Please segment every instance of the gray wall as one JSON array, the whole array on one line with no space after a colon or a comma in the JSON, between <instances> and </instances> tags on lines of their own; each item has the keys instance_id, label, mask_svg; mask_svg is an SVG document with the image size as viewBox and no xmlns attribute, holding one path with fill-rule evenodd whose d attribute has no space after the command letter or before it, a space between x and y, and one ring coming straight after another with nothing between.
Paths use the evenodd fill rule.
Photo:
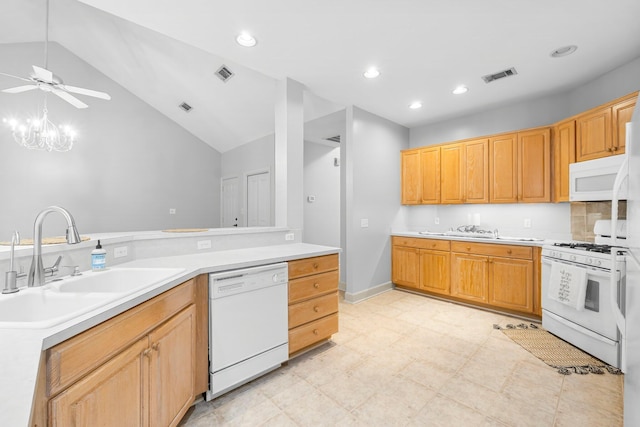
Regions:
<instances>
[{"instance_id":1,"label":"gray wall","mask_svg":"<svg viewBox=\"0 0 640 427\"><path fill-rule=\"evenodd\" d=\"M334 165L334 158L340 159L340 148L304 141L304 225L303 242L336 247L340 247L340 167ZM315 202L308 202L309 196L315 196Z\"/></svg>"},{"instance_id":2,"label":"gray wall","mask_svg":"<svg viewBox=\"0 0 640 427\"><path fill-rule=\"evenodd\" d=\"M346 300L356 300L367 296L372 288L389 286L391 273L390 229L400 224L404 224L403 208L400 204L400 150L408 148L409 142L409 129L356 107L348 107L347 112L347 136L343 150L343 163L346 162L345 197L347 201L345 216L345 243L342 247L346 254L347 263L346 272ZM361 228L361 219L368 219L368 228Z\"/></svg>"},{"instance_id":3,"label":"gray wall","mask_svg":"<svg viewBox=\"0 0 640 427\"><path fill-rule=\"evenodd\" d=\"M274 135L271 134L228 151L221 155L221 177L225 178L235 176L239 178L239 195L240 207L246 206L246 188L245 173L252 172L265 169L270 171L271 185L271 225L275 224L274 169L275 165L274 140ZM239 226L246 224L246 214L241 212L238 222Z\"/></svg>"},{"instance_id":4,"label":"gray wall","mask_svg":"<svg viewBox=\"0 0 640 427\"><path fill-rule=\"evenodd\" d=\"M25 237L32 236L33 222L38 212L47 206L54 204L66 207L74 216L81 233L116 231L149 230L182 227L216 227L219 223L219 198L220 154L173 122L58 44L49 43L49 67L70 85L105 91L113 97L111 101L81 97L90 107L79 111L53 95L48 96L49 118L56 124L70 123L78 130L79 138L72 151L65 153L52 153L28 150L17 145L8 129L0 128L0 177L4 201L0 210L0 240L6 240L15 228ZM41 43L0 45L1 71L20 76L30 73L32 64L42 65L43 47ZM38 90L20 94L0 94L0 118L15 114L41 113L43 92ZM59 235L64 232L61 220L52 215L45 223L45 235ZM0 82L3 88L21 85L22 81L1 77ZM169 215L169 208L177 208L177 215Z\"/></svg>"}]
</instances>

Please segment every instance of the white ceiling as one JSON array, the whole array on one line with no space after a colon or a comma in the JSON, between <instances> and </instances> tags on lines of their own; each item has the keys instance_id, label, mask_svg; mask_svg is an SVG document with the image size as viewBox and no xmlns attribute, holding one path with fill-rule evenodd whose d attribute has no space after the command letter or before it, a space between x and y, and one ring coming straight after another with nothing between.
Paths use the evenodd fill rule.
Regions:
<instances>
[{"instance_id":1,"label":"white ceiling","mask_svg":"<svg viewBox=\"0 0 640 427\"><path fill-rule=\"evenodd\" d=\"M206 142L222 152L273 131L273 104L276 80L290 77L306 86L315 95L341 105L355 105L403 125L411 127L553 92L568 90L640 56L640 0L454 0L446 1L424 0L249 0L235 1L189 0L51 0L51 37ZM0 43L43 40L44 0L2 0L0 19ZM480 76L512 67L517 68L518 75L485 85ZM258 38L258 45L250 50L235 44L235 36L242 31L250 31ZM555 60L548 55L553 49L570 44L579 45L576 54ZM222 62L238 74L223 85L213 74ZM376 80L363 79L362 72L372 64L380 68L382 75ZM450 93L457 84L467 84L469 92L457 97ZM187 116L175 106L184 100L195 107ZM425 104L421 110L408 110L408 104L417 99Z\"/></svg>"}]
</instances>

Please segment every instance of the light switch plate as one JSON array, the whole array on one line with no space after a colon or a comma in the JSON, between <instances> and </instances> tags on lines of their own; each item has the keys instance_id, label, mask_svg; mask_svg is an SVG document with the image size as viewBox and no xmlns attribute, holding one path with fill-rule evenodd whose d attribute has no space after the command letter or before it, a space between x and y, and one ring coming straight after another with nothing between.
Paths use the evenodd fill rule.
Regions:
<instances>
[{"instance_id":1,"label":"light switch plate","mask_svg":"<svg viewBox=\"0 0 640 427\"><path fill-rule=\"evenodd\" d=\"M524 221L524 228L531 228L531 219L529 218L525 218Z\"/></svg>"},{"instance_id":2,"label":"light switch plate","mask_svg":"<svg viewBox=\"0 0 640 427\"><path fill-rule=\"evenodd\" d=\"M285 235L285 240L288 241L293 241L295 237L294 233L288 233L286 234Z\"/></svg>"},{"instance_id":3,"label":"light switch plate","mask_svg":"<svg viewBox=\"0 0 640 427\"><path fill-rule=\"evenodd\" d=\"M361 228L365 228L369 227L369 223L368 219L364 218L366 219L361 219Z\"/></svg>"}]
</instances>

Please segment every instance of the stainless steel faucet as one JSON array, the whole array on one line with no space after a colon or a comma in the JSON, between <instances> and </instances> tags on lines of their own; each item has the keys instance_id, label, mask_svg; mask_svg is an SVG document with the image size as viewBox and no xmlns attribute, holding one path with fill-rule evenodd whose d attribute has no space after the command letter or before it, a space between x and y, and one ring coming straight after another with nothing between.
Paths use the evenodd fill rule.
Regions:
<instances>
[{"instance_id":1,"label":"stainless steel faucet","mask_svg":"<svg viewBox=\"0 0 640 427\"><path fill-rule=\"evenodd\" d=\"M52 212L57 212L63 215L67 222L66 240L68 244L74 244L79 243L81 239L76 227L75 222L71 214L64 208L57 206L50 206L39 213L35 219L34 228L33 256L28 279L28 287L41 286L45 284L45 271L43 266L41 253L42 249L42 224L46 216Z\"/></svg>"}]
</instances>

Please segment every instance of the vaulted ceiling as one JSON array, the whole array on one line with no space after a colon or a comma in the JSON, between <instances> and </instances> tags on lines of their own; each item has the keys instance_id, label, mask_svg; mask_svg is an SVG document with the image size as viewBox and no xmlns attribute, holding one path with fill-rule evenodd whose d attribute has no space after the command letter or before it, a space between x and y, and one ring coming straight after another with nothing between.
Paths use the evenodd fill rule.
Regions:
<instances>
[{"instance_id":1,"label":"vaulted ceiling","mask_svg":"<svg viewBox=\"0 0 640 427\"><path fill-rule=\"evenodd\" d=\"M449 1L419 0L261 0L222 1L204 0L51 0L50 37L210 145L222 152L273 132L273 107L276 81L289 77L301 82L314 96L334 102L325 109L328 113L343 105L355 105L410 128L487 108L570 89L640 56L640 1L636 0L457 0ZM44 40L45 0L2 0L0 18L0 44ZM481 76L515 66L517 75L486 85ZM259 41L254 48L239 47L234 38L242 31L250 31ZM562 58L550 58L552 50L568 45L578 45L576 53ZM236 74L225 84L213 74L223 63ZM362 74L369 66L377 66L382 74L376 79L365 79ZM466 94L454 96L451 89L463 83L470 89ZM194 108L188 115L177 107L183 101ZM424 107L409 110L409 103L420 100ZM0 88L14 83L1 77ZM32 64L25 64L26 74Z\"/></svg>"}]
</instances>

